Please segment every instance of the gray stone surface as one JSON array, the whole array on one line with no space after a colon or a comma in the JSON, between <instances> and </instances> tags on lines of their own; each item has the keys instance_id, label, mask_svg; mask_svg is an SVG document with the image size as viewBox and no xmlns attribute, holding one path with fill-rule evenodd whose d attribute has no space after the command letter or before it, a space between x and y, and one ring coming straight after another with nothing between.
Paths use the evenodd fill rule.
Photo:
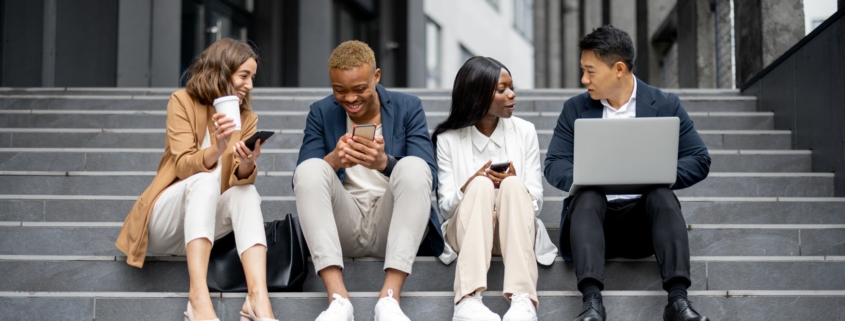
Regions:
<instances>
[{"instance_id":1,"label":"gray stone surface","mask_svg":"<svg viewBox=\"0 0 845 321\"><path fill-rule=\"evenodd\" d=\"M840 290L845 289L845 278L842 277L845 266L842 262L825 262L707 262L708 290L727 290L731 289L754 290Z\"/></svg>"},{"instance_id":2,"label":"gray stone surface","mask_svg":"<svg viewBox=\"0 0 845 321\"><path fill-rule=\"evenodd\" d=\"M710 172L811 172L811 154L796 154L778 155L762 154L738 155L712 154Z\"/></svg>"},{"instance_id":3,"label":"gray stone surface","mask_svg":"<svg viewBox=\"0 0 845 321\"><path fill-rule=\"evenodd\" d=\"M677 196L720 196L743 197L762 197L766 196L791 197L833 197L833 177L711 177L689 188L675 191Z\"/></svg>"},{"instance_id":4,"label":"gray stone surface","mask_svg":"<svg viewBox=\"0 0 845 321\"><path fill-rule=\"evenodd\" d=\"M7 320L68 320L89 321L94 319L95 299L91 298L24 298L0 297L0 311L3 311L0 319Z\"/></svg>"},{"instance_id":5,"label":"gray stone surface","mask_svg":"<svg viewBox=\"0 0 845 321\"><path fill-rule=\"evenodd\" d=\"M33 200L0 200L0 221L42 221L44 218L45 206L43 201Z\"/></svg>"},{"instance_id":6,"label":"gray stone surface","mask_svg":"<svg viewBox=\"0 0 845 321\"><path fill-rule=\"evenodd\" d=\"M845 215L842 215L845 203L834 202L739 202L681 202L687 224L845 224Z\"/></svg>"},{"instance_id":7,"label":"gray stone surface","mask_svg":"<svg viewBox=\"0 0 845 321\"><path fill-rule=\"evenodd\" d=\"M806 229L801 231L801 254L805 255L845 256L845 230L827 229L810 230Z\"/></svg>"},{"instance_id":8,"label":"gray stone surface","mask_svg":"<svg viewBox=\"0 0 845 321\"><path fill-rule=\"evenodd\" d=\"M168 298L102 298L92 299L70 298L37 298L0 298L0 305L10 320L23 320L36 316L35 320L47 320L52 318L62 320L91 320L96 309L96 320L182 320L187 298L182 297ZM797 297L793 296L779 297L724 297L691 295L696 310L714 320L780 320L784 321L804 319L823 320L840 320L845 310L845 297ZM608 316L614 320L660 320L667 299L663 295L645 296L606 296L604 302ZM414 320L427 321L447 320L451 318L453 306L452 299L448 294L432 296L414 296L401 297L401 306L404 312ZM282 320L314 320L326 307L326 299L322 297L272 297L271 301L275 316ZM581 305L580 298L575 296L540 296L539 320L570 320L575 318L580 311ZM237 313L243 303L243 298L213 298L215 309L221 320L237 319ZM354 297L350 300L355 308L355 318L359 320L371 320L376 299L372 297ZM508 305L502 296L484 296L484 303L501 316L507 311Z\"/></svg>"},{"instance_id":9,"label":"gray stone surface","mask_svg":"<svg viewBox=\"0 0 845 321\"><path fill-rule=\"evenodd\" d=\"M695 196L699 197L710 196L733 197L771 197L775 196L794 197L833 197L833 177L756 177L711 177L689 188L675 191L677 196ZM0 193L10 194L63 195L114 195L129 196L140 195L152 180L153 176L143 176L0 176ZM260 195L267 196L293 196L291 181L293 176L260 176L256 181L255 185ZM544 194L548 196L560 196L561 192L544 181Z\"/></svg>"},{"instance_id":10,"label":"gray stone surface","mask_svg":"<svg viewBox=\"0 0 845 321\"><path fill-rule=\"evenodd\" d=\"M747 135L739 134L737 135L723 135L721 149L745 149L768 150L784 150L792 148L791 139L791 134L777 134Z\"/></svg>"},{"instance_id":11,"label":"gray stone surface","mask_svg":"<svg viewBox=\"0 0 845 321\"><path fill-rule=\"evenodd\" d=\"M164 128L166 115L160 114L138 113L129 114L6 114L4 122L0 122L0 126L14 128ZM767 130L773 128L773 116L762 114L750 116L745 115L732 117L697 115L690 116L695 123L698 130L747 129ZM307 112L302 110L299 115L262 115L262 111L258 111L259 120L258 124L259 128L303 129ZM559 114L551 111L548 116L515 115L535 124L537 128L554 128ZM427 124L432 128L445 119L446 115L430 113L427 116Z\"/></svg>"},{"instance_id":12,"label":"gray stone surface","mask_svg":"<svg viewBox=\"0 0 845 321\"><path fill-rule=\"evenodd\" d=\"M695 256L796 256L804 253L799 253L799 234L797 230L766 230L762 229L748 230L739 229L711 230L694 229L689 231L690 255Z\"/></svg>"}]
</instances>

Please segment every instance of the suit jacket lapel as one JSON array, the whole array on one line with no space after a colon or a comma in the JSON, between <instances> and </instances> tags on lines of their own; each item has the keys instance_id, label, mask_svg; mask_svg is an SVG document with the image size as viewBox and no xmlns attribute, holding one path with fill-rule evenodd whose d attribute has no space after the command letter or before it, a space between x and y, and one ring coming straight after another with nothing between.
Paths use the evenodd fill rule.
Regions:
<instances>
[{"instance_id":1,"label":"suit jacket lapel","mask_svg":"<svg viewBox=\"0 0 845 321\"><path fill-rule=\"evenodd\" d=\"M646 84L637 78L634 79L637 81L636 116L637 118L644 117L658 117L658 109L653 105L654 101L653 95L651 91Z\"/></svg>"},{"instance_id":2,"label":"suit jacket lapel","mask_svg":"<svg viewBox=\"0 0 845 321\"><path fill-rule=\"evenodd\" d=\"M392 154L394 149L394 144L401 144L405 142L394 142L393 139L394 132L395 120L394 109L391 104L390 97L382 85L377 85L376 90L379 96L382 127L382 136L384 137L385 147L385 152L388 154Z\"/></svg>"},{"instance_id":3,"label":"suit jacket lapel","mask_svg":"<svg viewBox=\"0 0 845 321\"><path fill-rule=\"evenodd\" d=\"M584 106L585 110L582 111L580 118L602 118L603 114L603 106L599 100L594 100L590 99Z\"/></svg>"},{"instance_id":4,"label":"suit jacket lapel","mask_svg":"<svg viewBox=\"0 0 845 321\"><path fill-rule=\"evenodd\" d=\"M198 142L197 142L201 147L207 132L212 132L216 130L212 127L208 127L213 123L212 116L216 111L213 106L208 106L193 104L194 108L194 114L196 118L196 126ZM213 136L209 138L212 144L216 144L216 137L212 135Z\"/></svg>"},{"instance_id":5,"label":"suit jacket lapel","mask_svg":"<svg viewBox=\"0 0 845 321\"><path fill-rule=\"evenodd\" d=\"M325 127L327 131L326 136L330 142L326 147L326 152L329 153L335 148L336 144L343 135L346 134L346 121L347 115L344 109L336 102L335 104L336 108L331 109L327 114L326 125Z\"/></svg>"}]
</instances>

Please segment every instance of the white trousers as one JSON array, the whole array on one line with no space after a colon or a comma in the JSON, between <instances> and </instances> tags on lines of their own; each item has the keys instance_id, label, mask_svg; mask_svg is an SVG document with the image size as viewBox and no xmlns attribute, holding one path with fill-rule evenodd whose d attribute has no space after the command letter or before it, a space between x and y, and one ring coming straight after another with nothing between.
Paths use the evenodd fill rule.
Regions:
<instances>
[{"instance_id":1,"label":"white trousers","mask_svg":"<svg viewBox=\"0 0 845 321\"><path fill-rule=\"evenodd\" d=\"M260 207L261 199L254 185L233 186L221 195L219 180L211 173L201 172L174 184L164 190L155 203L148 225L149 230L148 253L153 254L185 255L187 244L196 239L205 238L212 242L234 230L239 255L254 245L266 245L262 211Z\"/></svg>"},{"instance_id":2,"label":"white trousers","mask_svg":"<svg viewBox=\"0 0 845 321\"><path fill-rule=\"evenodd\" d=\"M316 272L330 266L343 267L343 257L353 257L372 256L385 258L384 269L392 268L410 274L421 241L426 231L430 215L432 175L426 162L416 157L406 157L398 161L389 180L389 185L384 194L370 206L359 206L352 195L346 190L328 163L321 159L308 159L298 166L294 175L294 182L297 208L303 233L310 250Z\"/></svg>"}]
</instances>

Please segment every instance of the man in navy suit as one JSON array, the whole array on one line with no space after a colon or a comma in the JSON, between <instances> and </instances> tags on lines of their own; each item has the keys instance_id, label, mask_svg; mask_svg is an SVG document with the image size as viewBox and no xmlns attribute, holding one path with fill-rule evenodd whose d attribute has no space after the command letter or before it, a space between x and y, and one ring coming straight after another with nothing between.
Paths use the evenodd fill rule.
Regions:
<instances>
[{"instance_id":1,"label":"man in navy suit","mask_svg":"<svg viewBox=\"0 0 845 321\"><path fill-rule=\"evenodd\" d=\"M383 256L385 274L384 283L375 308L375 320L409 320L399 306L399 294L417 255L442 255L444 244L437 215L431 205L431 192L436 183L436 167L425 114L419 98L405 94L389 91L379 85L380 69L376 68L374 53L368 45L359 41L347 41L335 48L329 59L329 70L333 94L311 105L293 181L299 219L317 272L325 284L330 303L329 308L317 317L318 321L353 321L353 309L342 277L343 257ZM364 134L360 125L374 125L374 133Z\"/></svg>"},{"instance_id":2,"label":"man in navy suit","mask_svg":"<svg viewBox=\"0 0 845 321\"><path fill-rule=\"evenodd\" d=\"M559 189L569 191L573 181L574 121L579 118L679 117L680 121L677 178L671 189L666 187L654 188L640 195L607 195L597 189L584 189L565 199L560 228L560 247L565 260L574 262L579 290L583 295L583 310L575 321L592 321L605 320L606 316L600 291L604 288L605 258L642 258L654 255L659 266L663 287L668 292L669 302L664 310L664 320L708 320L693 309L688 300L686 289L691 285L689 244L685 221L677 198L672 190L690 187L707 177L711 160L706 147L676 95L666 93L643 82L634 76L632 72L635 56L633 45L628 34L611 26L602 26L581 40L578 45L582 51L580 63L583 74L581 81L589 91L566 101L558 121L546 156L544 173L548 182ZM618 159L618 166L626 166L625 159ZM627 139L624 137L614 137L609 139Z\"/></svg>"}]
</instances>

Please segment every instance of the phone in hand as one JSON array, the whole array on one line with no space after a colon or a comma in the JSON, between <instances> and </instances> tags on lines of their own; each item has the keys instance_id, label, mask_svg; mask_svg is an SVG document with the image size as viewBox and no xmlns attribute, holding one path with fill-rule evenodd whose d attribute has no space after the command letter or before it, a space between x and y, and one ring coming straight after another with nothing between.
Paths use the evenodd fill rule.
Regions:
<instances>
[{"instance_id":1,"label":"phone in hand","mask_svg":"<svg viewBox=\"0 0 845 321\"><path fill-rule=\"evenodd\" d=\"M353 134L352 132L353 137L358 136L364 138L368 140L373 141L375 137L376 127L374 124L354 124L353 127Z\"/></svg>"},{"instance_id":2,"label":"phone in hand","mask_svg":"<svg viewBox=\"0 0 845 321\"><path fill-rule=\"evenodd\" d=\"M261 139L261 142L264 142L274 134L274 132L270 131L257 131L254 135L247 139L244 143L250 150L254 150L256 145L257 139Z\"/></svg>"},{"instance_id":3,"label":"phone in hand","mask_svg":"<svg viewBox=\"0 0 845 321\"><path fill-rule=\"evenodd\" d=\"M489 169L493 171L501 173L505 173L509 168L509 162L505 162L495 163L490 165Z\"/></svg>"}]
</instances>

